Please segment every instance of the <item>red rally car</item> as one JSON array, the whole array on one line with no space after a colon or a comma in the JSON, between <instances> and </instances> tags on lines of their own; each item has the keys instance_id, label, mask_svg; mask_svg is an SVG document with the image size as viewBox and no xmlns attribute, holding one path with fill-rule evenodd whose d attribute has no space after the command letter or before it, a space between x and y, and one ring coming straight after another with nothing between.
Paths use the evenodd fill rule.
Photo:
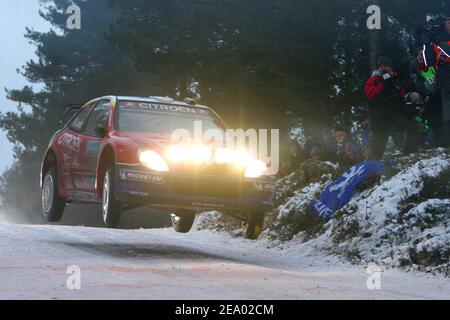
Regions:
<instances>
[{"instance_id":1,"label":"red rally car","mask_svg":"<svg viewBox=\"0 0 450 320\"><path fill-rule=\"evenodd\" d=\"M104 223L107 227L116 228L123 211L140 207L156 208L166 210L171 216L174 229L179 232L188 232L191 228L197 213L213 210L223 212L243 221L245 238L256 239L261 231L265 213L273 207L275 188L275 178L265 175L266 166L254 156L238 157L239 151L203 142L186 146L173 141L173 131L182 128L195 131L195 123L201 122L203 129L227 130L225 124L213 110L189 100L181 102L165 97L126 97L106 96L91 101L81 107L69 108L60 122L61 127L52 138L43 160L41 171L42 206L45 217L50 223L61 220L65 207L70 203L101 203Z\"/></svg>"}]
</instances>

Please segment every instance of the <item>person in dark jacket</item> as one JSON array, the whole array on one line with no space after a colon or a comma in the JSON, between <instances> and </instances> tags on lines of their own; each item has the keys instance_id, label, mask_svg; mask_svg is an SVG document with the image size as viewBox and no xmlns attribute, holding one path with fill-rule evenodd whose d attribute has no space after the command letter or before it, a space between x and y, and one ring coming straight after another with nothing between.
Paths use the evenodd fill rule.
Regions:
<instances>
[{"instance_id":1,"label":"person in dark jacket","mask_svg":"<svg viewBox=\"0 0 450 320\"><path fill-rule=\"evenodd\" d=\"M332 134L331 128L327 127L322 127L306 145L305 148L309 153L311 158L316 160L325 161L336 161L337 147L336 140Z\"/></svg>"},{"instance_id":2,"label":"person in dark jacket","mask_svg":"<svg viewBox=\"0 0 450 320\"><path fill-rule=\"evenodd\" d=\"M429 141L431 146L439 146L442 134L442 121L441 98L441 94L437 87L436 70L433 66L427 66L425 63L425 59L423 53L423 48L418 48L416 51L416 57L411 61L409 73L410 71L411 88L412 92L417 92L420 96L419 100L423 101L424 108L421 112L420 117L429 124L429 127L427 135L430 139L430 135L439 137L435 140L433 137L433 141Z\"/></svg>"},{"instance_id":3,"label":"person in dark jacket","mask_svg":"<svg viewBox=\"0 0 450 320\"><path fill-rule=\"evenodd\" d=\"M450 144L450 16L445 19L441 34L438 39L434 40L431 44L425 43L423 49L424 62L427 67L433 67L436 71L436 87L438 91L438 95L441 114L437 132L435 132L437 146L444 147L448 147Z\"/></svg>"},{"instance_id":4,"label":"person in dark jacket","mask_svg":"<svg viewBox=\"0 0 450 320\"><path fill-rule=\"evenodd\" d=\"M381 57L378 62L378 69L374 71L372 75L367 82L365 88L365 92L368 99L368 114L370 133L367 156L368 160L373 160L382 159L389 136L395 132L406 131L407 137L404 148L404 152L409 153L413 152L417 150L417 143L420 133L417 129L413 118L403 113L405 92L401 86L398 79L399 75L392 70L392 59L385 57Z\"/></svg>"},{"instance_id":5,"label":"person in dark jacket","mask_svg":"<svg viewBox=\"0 0 450 320\"><path fill-rule=\"evenodd\" d=\"M436 73L434 66L426 66L423 52L423 48L417 48L415 52L415 57L411 60L409 70L412 87L412 91L418 92L424 99L432 95L436 92L436 83L435 79Z\"/></svg>"}]
</instances>

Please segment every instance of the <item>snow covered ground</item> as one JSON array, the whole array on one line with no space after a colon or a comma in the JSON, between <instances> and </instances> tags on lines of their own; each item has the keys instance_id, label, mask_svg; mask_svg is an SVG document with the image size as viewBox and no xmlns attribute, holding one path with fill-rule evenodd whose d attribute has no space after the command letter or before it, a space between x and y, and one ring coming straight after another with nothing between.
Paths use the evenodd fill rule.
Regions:
<instances>
[{"instance_id":1,"label":"snow covered ground","mask_svg":"<svg viewBox=\"0 0 450 320\"><path fill-rule=\"evenodd\" d=\"M448 155L444 154L439 154L429 158L423 159L405 168L391 178L386 178L377 185L360 193L342 210L336 214L335 218L329 224L325 233L313 241L324 249L329 249L333 253L341 254L357 262L373 262L390 267L420 270L428 272L439 272L450 277L450 195L449 191L450 163Z\"/></svg>"},{"instance_id":2,"label":"snow covered ground","mask_svg":"<svg viewBox=\"0 0 450 320\"><path fill-rule=\"evenodd\" d=\"M325 255L312 246L297 239L276 245L268 240L250 241L232 237L225 232L193 231L188 234L177 234L170 229L138 230L113 230L78 227L40 226L22 226L10 224L0 224L0 299L425 299L450 299L450 279L421 273L384 270L380 273L381 290L368 290L367 281L371 276L363 266L352 265L334 256ZM81 290L69 290L65 284L70 275L66 273L69 266L79 266L81 273Z\"/></svg>"},{"instance_id":3,"label":"snow covered ground","mask_svg":"<svg viewBox=\"0 0 450 320\"><path fill-rule=\"evenodd\" d=\"M277 197L278 206L266 219L265 229L261 237L274 245L282 243L290 245L293 238L295 243L304 242L325 254L336 255L363 266L373 262L385 268L396 268L450 276L450 150L437 149L408 156L394 155L391 160L396 163L395 167L382 176L379 182L374 181L358 191L348 205L335 213L332 220L328 223L307 212L307 207L340 174L338 168L329 163L310 161L302 163L297 170L279 181ZM199 225L202 229L225 230L237 236L241 230L239 225L217 213L212 212L202 218Z\"/></svg>"}]
</instances>

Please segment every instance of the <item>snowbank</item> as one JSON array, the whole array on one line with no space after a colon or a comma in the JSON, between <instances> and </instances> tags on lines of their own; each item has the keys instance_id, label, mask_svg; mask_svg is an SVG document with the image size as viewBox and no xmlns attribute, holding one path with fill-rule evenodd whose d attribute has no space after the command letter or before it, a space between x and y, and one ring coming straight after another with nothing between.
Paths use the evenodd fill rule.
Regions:
<instances>
[{"instance_id":1,"label":"snowbank","mask_svg":"<svg viewBox=\"0 0 450 320\"><path fill-rule=\"evenodd\" d=\"M274 246L281 243L294 242L304 251L306 245L312 248L343 257L355 263L367 264L372 262L382 266L438 273L450 276L450 154L449 150L439 149L409 156L393 155L388 158L396 163L396 169L389 172L377 183L358 191L350 203L335 214L333 220L327 223L323 220L307 212L306 208L310 201L318 197L328 184L341 174L344 169L329 163L310 161L302 164L298 170L278 182L277 208L266 217L266 227L259 241L272 242ZM229 232L235 236L240 236L240 224L216 212L201 217L197 223L199 229L211 229Z\"/></svg>"},{"instance_id":2,"label":"snowbank","mask_svg":"<svg viewBox=\"0 0 450 320\"><path fill-rule=\"evenodd\" d=\"M360 193L344 208L336 213L334 219L328 224L325 232L311 243L318 248L342 255L354 262L372 262L389 267L397 267L449 274L450 240L450 160L448 153L430 155L401 171L391 178L387 178L378 185Z\"/></svg>"}]
</instances>

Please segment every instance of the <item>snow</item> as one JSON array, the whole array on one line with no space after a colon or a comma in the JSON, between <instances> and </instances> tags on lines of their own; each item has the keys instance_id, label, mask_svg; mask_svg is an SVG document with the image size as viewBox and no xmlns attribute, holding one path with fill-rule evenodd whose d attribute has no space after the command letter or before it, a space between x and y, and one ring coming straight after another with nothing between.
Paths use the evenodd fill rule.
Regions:
<instances>
[{"instance_id":1,"label":"snow","mask_svg":"<svg viewBox=\"0 0 450 320\"><path fill-rule=\"evenodd\" d=\"M269 242L265 239L256 242L233 237L224 232L202 231L195 230L188 234L178 234L170 229L138 230L116 230L75 227L45 226L0 225L0 299L400 299L450 299L450 280L438 276L434 277L419 273L407 273L395 270L384 270L381 274L381 290L368 290L367 285L368 275L365 268L347 263L337 257L326 255L298 239L273 247L268 246ZM66 286L67 268L72 265L80 266L81 274L81 290L69 290Z\"/></svg>"},{"instance_id":2,"label":"snow","mask_svg":"<svg viewBox=\"0 0 450 320\"><path fill-rule=\"evenodd\" d=\"M269 247L288 246L300 251L309 248L332 256L336 255L351 262L366 266L371 262L386 268L395 268L407 271L419 271L450 277L450 193L448 195L450 171L450 154L442 148L404 157L398 153L390 156L395 163L395 174L387 173L378 183L356 193L350 203L336 213L330 222L315 221L306 210L311 201L318 198L320 194L336 177L338 167L328 163L317 163L301 164L298 170L277 182L277 208L266 218L266 228L258 241L265 243ZM240 236L239 226L226 219L217 212L199 219L200 229L210 229L228 232L235 236Z\"/></svg>"},{"instance_id":3,"label":"snow","mask_svg":"<svg viewBox=\"0 0 450 320\"><path fill-rule=\"evenodd\" d=\"M298 124L289 131L289 138L295 141L302 147L304 147L306 143L307 139L306 134L305 136L305 131L301 124L301 120L297 120Z\"/></svg>"},{"instance_id":4,"label":"snow","mask_svg":"<svg viewBox=\"0 0 450 320\"><path fill-rule=\"evenodd\" d=\"M331 176L324 176L325 181L321 183L313 183L295 192L293 196L287 200L287 202L279 207L278 210L279 214L278 218L281 219L288 217L292 212L296 211L305 210L308 205L315 199L318 194L323 191L325 186L331 182Z\"/></svg>"},{"instance_id":5,"label":"snow","mask_svg":"<svg viewBox=\"0 0 450 320\"><path fill-rule=\"evenodd\" d=\"M330 163L303 163L299 170L278 181L277 207L266 219L267 226L258 241L242 240L242 226L239 221L216 212L209 212L198 217L190 234L177 234L171 229L133 230L115 230L75 227L0 225L0 299L342 299L450 299L450 197L449 193L450 159L449 151L437 150L409 156L395 155L398 170L394 174L386 173L379 182L357 193L347 206L337 212L331 220L318 228L301 229L301 224L310 219L304 208L332 181L336 178L338 167ZM67 269L71 265L79 266L82 273L82 290L67 290ZM371 264L381 269L381 290L368 290L368 268Z\"/></svg>"},{"instance_id":6,"label":"snow","mask_svg":"<svg viewBox=\"0 0 450 320\"><path fill-rule=\"evenodd\" d=\"M329 252L346 256L351 255L350 261L367 263L374 262L389 267L411 266L409 268L430 272L439 272L449 275L450 231L450 199L426 199L415 204L413 199L420 199L420 195L424 188L425 180L438 177L450 169L450 162L447 156L443 154L432 158L422 160L403 170L391 178L381 182L380 185L359 194L341 211L342 217L337 217L327 225L326 232L311 242L316 247ZM418 254L425 257L420 266L415 265L415 257Z\"/></svg>"}]
</instances>

